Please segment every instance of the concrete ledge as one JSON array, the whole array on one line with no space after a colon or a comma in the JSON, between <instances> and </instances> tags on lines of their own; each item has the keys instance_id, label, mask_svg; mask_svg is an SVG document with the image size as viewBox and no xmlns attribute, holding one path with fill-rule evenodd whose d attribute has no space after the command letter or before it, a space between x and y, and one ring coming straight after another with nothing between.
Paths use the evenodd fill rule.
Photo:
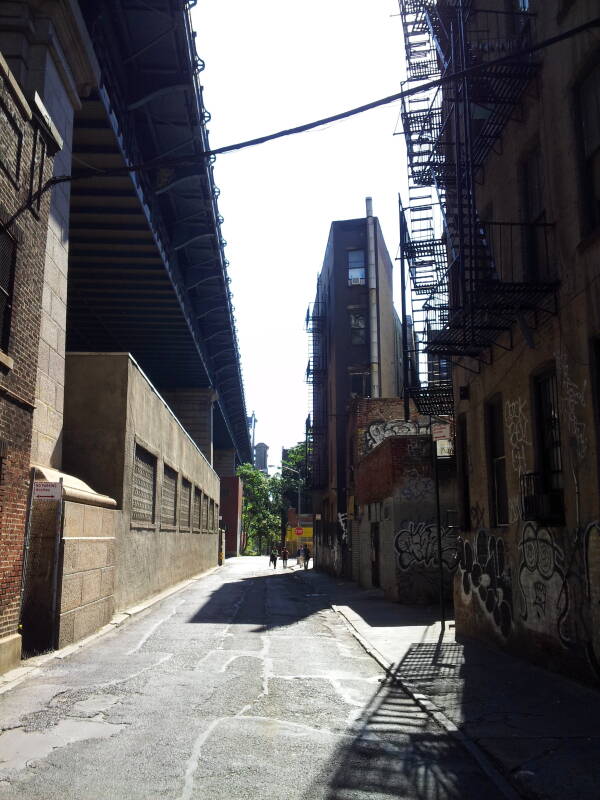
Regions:
<instances>
[{"instance_id":1,"label":"concrete ledge","mask_svg":"<svg viewBox=\"0 0 600 800\"><path fill-rule=\"evenodd\" d=\"M15 633L0 639L0 674L18 666L21 658L21 634Z\"/></svg>"}]
</instances>

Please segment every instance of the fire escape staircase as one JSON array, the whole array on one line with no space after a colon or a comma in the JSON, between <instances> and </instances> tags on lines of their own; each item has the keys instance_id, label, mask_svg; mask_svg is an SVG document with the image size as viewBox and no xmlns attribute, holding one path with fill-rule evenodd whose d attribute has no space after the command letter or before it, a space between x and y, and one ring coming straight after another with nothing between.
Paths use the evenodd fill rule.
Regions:
<instances>
[{"instance_id":1,"label":"fire escape staircase","mask_svg":"<svg viewBox=\"0 0 600 800\"><path fill-rule=\"evenodd\" d=\"M430 363L453 363L476 369L491 361L493 346L512 349L514 327L535 328L540 315L556 312L553 226L480 220L475 205L475 181L538 67L527 49L532 42L534 18L530 13L473 9L465 0L399 0L407 62L407 86L414 92L403 100L401 112L409 165L409 197L401 245L402 257L410 275L417 337L427 359L428 380L410 391L422 413L452 413L452 385L446 370L441 370L438 378ZM428 83L453 73L460 73L456 80L432 88Z\"/></svg>"}]
</instances>

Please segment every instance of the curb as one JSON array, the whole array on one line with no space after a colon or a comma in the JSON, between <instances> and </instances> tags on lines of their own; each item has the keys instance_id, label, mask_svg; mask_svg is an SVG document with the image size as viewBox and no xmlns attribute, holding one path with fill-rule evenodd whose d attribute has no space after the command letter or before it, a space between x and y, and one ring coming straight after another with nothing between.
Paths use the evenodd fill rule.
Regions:
<instances>
[{"instance_id":1,"label":"curb","mask_svg":"<svg viewBox=\"0 0 600 800\"><path fill-rule=\"evenodd\" d=\"M331 603L331 609L342 618L353 636L369 656L373 658L382 668L388 678L392 678L424 712L469 753L484 773L493 783L506 800L522 800L522 795L516 791L504 775L494 764L485 752L471 739L467 736L425 695L420 692L417 688L406 682L394 671L394 663L381 654L359 631L340 606Z\"/></svg>"},{"instance_id":2,"label":"curb","mask_svg":"<svg viewBox=\"0 0 600 800\"><path fill-rule=\"evenodd\" d=\"M131 619L140 615L161 601L181 591L193 583L212 574L222 567L216 566L181 582L155 595L141 603L119 612L112 617L111 621L87 637L54 651L30 658L20 666L0 676L0 695L4 694L17 686L26 679L39 673L44 665L56 659L63 659L85 648L112 631L127 623Z\"/></svg>"}]
</instances>

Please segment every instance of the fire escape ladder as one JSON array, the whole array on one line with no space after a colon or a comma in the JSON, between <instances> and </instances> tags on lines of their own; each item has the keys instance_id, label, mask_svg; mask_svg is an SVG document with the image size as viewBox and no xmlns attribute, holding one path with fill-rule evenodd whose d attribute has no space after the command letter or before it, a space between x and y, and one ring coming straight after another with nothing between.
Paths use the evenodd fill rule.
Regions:
<instances>
[{"instance_id":1,"label":"fire escape ladder","mask_svg":"<svg viewBox=\"0 0 600 800\"><path fill-rule=\"evenodd\" d=\"M477 9L467 0L399 0L407 64L407 86L415 91L402 102L401 115L406 141L409 170L409 193L402 258L410 276L421 385L413 393L422 412L451 408L450 363L469 366L468 358L488 364L494 346L511 349L514 324L528 314L528 326L535 326L539 313L554 313L556 288L553 225L479 219L475 201L476 178L538 68L534 58L527 51L534 39L535 17L527 11L509 10L498 0L498 9ZM461 76L442 87L427 88L428 83L453 72Z\"/></svg>"},{"instance_id":2,"label":"fire escape ladder","mask_svg":"<svg viewBox=\"0 0 600 800\"><path fill-rule=\"evenodd\" d=\"M326 360L327 354L327 344L325 339L326 313L326 301L318 300L309 306L306 317L306 329L309 336L309 356L306 373L306 380L311 388L311 401L312 415L309 436L311 445L310 450L310 462L309 467L311 488L316 489L321 488L326 484L327 476L327 445L326 441L327 427L326 388L327 368Z\"/></svg>"}]
</instances>

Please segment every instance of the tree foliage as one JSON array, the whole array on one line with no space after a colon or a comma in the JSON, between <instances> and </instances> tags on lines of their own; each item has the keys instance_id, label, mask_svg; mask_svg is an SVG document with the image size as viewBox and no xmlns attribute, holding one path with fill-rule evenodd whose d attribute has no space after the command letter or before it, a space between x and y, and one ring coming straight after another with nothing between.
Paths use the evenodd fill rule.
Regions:
<instances>
[{"instance_id":1,"label":"tree foliage","mask_svg":"<svg viewBox=\"0 0 600 800\"><path fill-rule=\"evenodd\" d=\"M250 548L258 553L263 553L265 549L270 549L280 538L281 510L282 506L281 477L277 475L270 477L250 464L246 463L237 468L237 474L243 482L242 524L247 536L247 542L246 549Z\"/></svg>"}]
</instances>

